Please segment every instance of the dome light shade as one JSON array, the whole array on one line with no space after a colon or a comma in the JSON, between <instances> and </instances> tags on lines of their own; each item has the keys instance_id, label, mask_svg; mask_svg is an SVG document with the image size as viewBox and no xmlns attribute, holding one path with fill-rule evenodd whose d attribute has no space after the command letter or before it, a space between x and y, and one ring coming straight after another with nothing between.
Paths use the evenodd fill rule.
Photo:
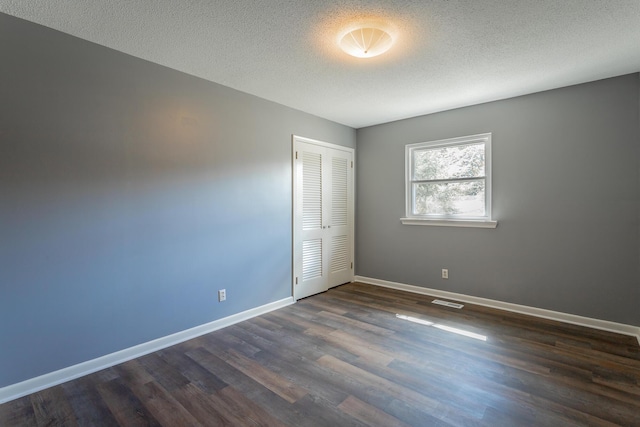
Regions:
<instances>
[{"instance_id":1,"label":"dome light shade","mask_svg":"<svg viewBox=\"0 0 640 427\"><path fill-rule=\"evenodd\" d=\"M348 32L340 39L339 44L342 50L348 54L360 58L368 58L377 56L387 51L393 43L393 39L390 34L385 31L378 28L368 27L363 27L352 30Z\"/></svg>"}]
</instances>

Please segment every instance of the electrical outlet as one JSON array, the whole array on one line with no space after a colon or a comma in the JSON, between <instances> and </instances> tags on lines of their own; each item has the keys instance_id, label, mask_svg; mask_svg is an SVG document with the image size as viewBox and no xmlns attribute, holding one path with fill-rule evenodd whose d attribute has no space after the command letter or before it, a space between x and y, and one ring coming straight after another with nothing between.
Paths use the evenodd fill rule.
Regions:
<instances>
[{"instance_id":1,"label":"electrical outlet","mask_svg":"<svg viewBox=\"0 0 640 427\"><path fill-rule=\"evenodd\" d=\"M449 278L448 269L442 269L442 279L447 279Z\"/></svg>"},{"instance_id":2,"label":"electrical outlet","mask_svg":"<svg viewBox=\"0 0 640 427\"><path fill-rule=\"evenodd\" d=\"M225 301L226 299L226 289L222 289L218 291L218 298L219 302Z\"/></svg>"}]
</instances>

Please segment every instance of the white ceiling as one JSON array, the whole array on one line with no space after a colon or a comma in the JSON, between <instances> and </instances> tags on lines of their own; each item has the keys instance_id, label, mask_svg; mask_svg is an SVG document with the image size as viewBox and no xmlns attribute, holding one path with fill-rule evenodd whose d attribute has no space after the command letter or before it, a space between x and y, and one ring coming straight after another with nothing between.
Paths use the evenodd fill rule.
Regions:
<instances>
[{"instance_id":1,"label":"white ceiling","mask_svg":"<svg viewBox=\"0 0 640 427\"><path fill-rule=\"evenodd\" d=\"M0 0L0 11L160 64L325 118L357 128L444 110L640 71L640 0L359 0ZM398 30L398 41L391 51L379 57L367 59L352 58L340 51L336 43L337 34L351 19L369 17L383 18Z\"/></svg>"}]
</instances>

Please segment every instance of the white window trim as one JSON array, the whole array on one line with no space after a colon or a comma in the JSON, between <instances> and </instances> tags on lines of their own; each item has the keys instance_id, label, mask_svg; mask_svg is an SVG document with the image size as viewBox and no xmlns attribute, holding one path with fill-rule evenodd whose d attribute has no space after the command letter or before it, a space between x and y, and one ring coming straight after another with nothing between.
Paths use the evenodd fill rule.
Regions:
<instances>
[{"instance_id":1,"label":"white window trim","mask_svg":"<svg viewBox=\"0 0 640 427\"><path fill-rule=\"evenodd\" d=\"M492 152L491 141L492 137L491 133L480 134L411 144L405 145L405 210L406 216L400 219L403 225L418 225L460 227L489 228L497 228L497 221L492 219L491 212L492 166L491 168ZM439 147L451 145L455 145L468 144L480 141L485 144L485 209L486 215L478 218L456 218L444 216L423 216L413 215L412 172L412 168L413 150L429 147Z\"/></svg>"},{"instance_id":2,"label":"white window trim","mask_svg":"<svg viewBox=\"0 0 640 427\"><path fill-rule=\"evenodd\" d=\"M456 227L483 228L496 228L498 223L496 220L466 220L444 219L407 218L400 218L403 225L420 225L433 226Z\"/></svg>"}]
</instances>

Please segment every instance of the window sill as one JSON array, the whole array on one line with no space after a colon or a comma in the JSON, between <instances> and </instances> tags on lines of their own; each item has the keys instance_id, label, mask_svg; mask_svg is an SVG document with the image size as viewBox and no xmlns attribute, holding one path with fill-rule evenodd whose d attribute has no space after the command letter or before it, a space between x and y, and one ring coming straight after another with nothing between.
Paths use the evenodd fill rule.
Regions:
<instances>
[{"instance_id":1,"label":"window sill","mask_svg":"<svg viewBox=\"0 0 640 427\"><path fill-rule=\"evenodd\" d=\"M430 226L453 227L487 228L496 228L498 223L497 221L483 220L460 220L438 219L407 218L401 218L402 225L423 225Z\"/></svg>"}]
</instances>

